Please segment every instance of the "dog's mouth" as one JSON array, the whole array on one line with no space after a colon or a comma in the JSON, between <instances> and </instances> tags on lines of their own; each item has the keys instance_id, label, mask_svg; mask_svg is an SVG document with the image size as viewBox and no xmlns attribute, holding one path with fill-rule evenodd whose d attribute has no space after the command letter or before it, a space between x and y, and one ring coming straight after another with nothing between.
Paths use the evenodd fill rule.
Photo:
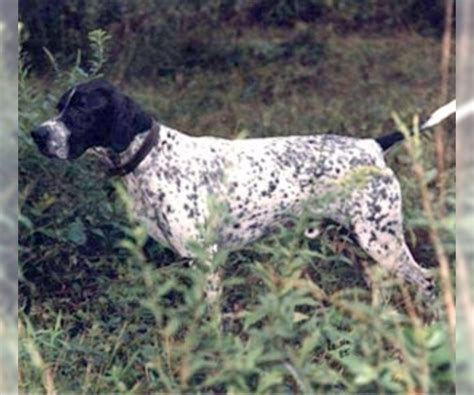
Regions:
<instances>
[{"instance_id":1,"label":"dog's mouth","mask_svg":"<svg viewBox=\"0 0 474 395\"><path fill-rule=\"evenodd\" d=\"M49 158L55 158L56 156L49 150L49 146L48 141L49 132L48 132L40 127L33 130L32 129L31 135L33 139L33 140L41 154Z\"/></svg>"},{"instance_id":2,"label":"dog's mouth","mask_svg":"<svg viewBox=\"0 0 474 395\"><path fill-rule=\"evenodd\" d=\"M50 159L62 159L53 153L51 153L47 147L48 146L41 146L37 144L38 149L42 155Z\"/></svg>"},{"instance_id":3,"label":"dog's mouth","mask_svg":"<svg viewBox=\"0 0 474 395\"><path fill-rule=\"evenodd\" d=\"M53 145L50 141L45 142L41 141L42 142L35 141L35 143L38 149L42 155L50 159L59 159L61 160L72 159L67 151L67 150L59 148L54 144Z\"/></svg>"}]
</instances>

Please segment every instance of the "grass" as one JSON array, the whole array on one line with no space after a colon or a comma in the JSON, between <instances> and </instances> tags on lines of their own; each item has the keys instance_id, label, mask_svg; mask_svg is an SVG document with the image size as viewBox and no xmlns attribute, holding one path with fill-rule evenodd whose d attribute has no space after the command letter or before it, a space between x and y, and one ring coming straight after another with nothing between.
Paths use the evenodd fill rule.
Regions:
<instances>
[{"instance_id":1,"label":"grass","mask_svg":"<svg viewBox=\"0 0 474 395\"><path fill-rule=\"evenodd\" d=\"M223 251L214 263L226 272L225 290L221 302L225 330L220 329L214 313L206 309L203 294L205 271L186 267L176 256L146 237L144 230L129 217L128 201L119 184L108 180L93 159L85 157L74 163L53 162L39 156L26 133L32 126L52 113L54 101L67 83L84 76L76 70L59 77L50 89L24 72L20 77L20 127L24 133L20 141L20 260L22 279L20 286L20 391L26 393L311 393L390 393L454 393L453 359L445 315L430 321L429 312L404 285L381 272L343 231L331 224L317 241L307 240L301 234L308 218L301 219L293 229L282 229L269 238L234 254ZM409 125L414 111L435 109L438 81L438 41L407 33L394 37L338 35L323 28L313 32L303 25L291 32L285 29L247 30L234 43L249 60L229 69L199 69L158 79L153 85L133 80L123 87L163 123L195 135L206 134L229 137L324 133L328 131L355 136L376 136L394 127L390 114L394 109ZM402 183L407 235L417 260L437 272L437 260L429 238L430 228L420 202L420 192L414 180L413 157L401 146L387 156ZM452 268L454 261L454 184L449 176L448 214L435 222ZM433 193L434 155L429 138L424 140L420 161L426 184ZM448 141L449 173L454 172L454 142ZM290 41L294 50L285 56L278 53ZM431 308L441 308L441 295Z\"/></svg>"}]
</instances>

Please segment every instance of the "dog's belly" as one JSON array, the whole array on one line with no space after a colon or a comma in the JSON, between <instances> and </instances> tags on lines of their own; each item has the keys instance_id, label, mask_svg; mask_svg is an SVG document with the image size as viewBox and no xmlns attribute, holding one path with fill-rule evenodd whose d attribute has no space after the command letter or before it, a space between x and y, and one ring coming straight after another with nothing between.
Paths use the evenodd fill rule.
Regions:
<instances>
[{"instance_id":1,"label":"dog's belly","mask_svg":"<svg viewBox=\"0 0 474 395\"><path fill-rule=\"evenodd\" d=\"M234 201L226 201L229 208L227 221L221 224L218 237L220 246L231 249L237 249L261 239L283 228L292 227L305 215L309 218L328 218L340 223L345 223L347 216L343 199L337 198L329 192L329 188L323 191L319 188L311 188L303 192L295 187L291 188L282 186L281 190L277 188L272 195L266 199L261 197L247 200L249 206L243 207Z\"/></svg>"},{"instance_id":2,"label":"dog's belly","mask_svg":"<svg viewBox=\"0 0 474 395\"><path fill-rule=\"evenodd\" d=\"M189 199L189 195L184 195L175 189L175 184L162 184L160 190L150 198L144 191L144 187L132 176L127 176L126 183L134 216L146 229L150 237L165 246L169 247L182 256L192 256L193 254L189 247L189 242L207 243L206 236L213 232L215 244L220 248L238 249L259 239L276 230L278 226L285 225L302 213L302 195L288 195L290 188L285 192L276 192L268 200L256 205L251 203L250 199L245 201L235 200L227 189L222 193L211 194L207 189L198 190L195 199ZM160 194L166 196L161 201ZM253 203L258 200L254 198Z\"/></svg>"}]
</instances>

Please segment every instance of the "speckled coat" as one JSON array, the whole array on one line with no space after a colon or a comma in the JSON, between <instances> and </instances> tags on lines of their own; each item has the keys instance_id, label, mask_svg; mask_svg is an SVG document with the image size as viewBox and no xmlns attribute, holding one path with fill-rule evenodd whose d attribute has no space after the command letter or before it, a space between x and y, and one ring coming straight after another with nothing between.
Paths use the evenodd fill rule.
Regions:
<instances>
[{"instance_id":1,"label":"speckled coat","mask_svg":"<svg viewBox=\"0 0 474 395\"><path fill-rule=\"evenodd\" d=\"M211 137L193 137L161 125L158 143L136 170L124 179L133 200L137 216L147 226L150 236L167 245L183 256L193 255L187 245L191 241L202 241L202 228L212 222L217 235L216 247L237 249L262 237L292 217L300 215L306 206L317 214L349 226L354 232L361 246L379 263L426 288L431 288L425 272L415 261L405 243L402 229L401 198L399 184L391 169L386 167L381 147L372 139L360 139L333 135L281 137L256 139L230 140ZM125 161L138 149L144 138L143 134L138 136L122 156ZM217 220L209 211L209 201L216 201L224 205L225 215L217 215Z\"/></svg>"}]
</instances>

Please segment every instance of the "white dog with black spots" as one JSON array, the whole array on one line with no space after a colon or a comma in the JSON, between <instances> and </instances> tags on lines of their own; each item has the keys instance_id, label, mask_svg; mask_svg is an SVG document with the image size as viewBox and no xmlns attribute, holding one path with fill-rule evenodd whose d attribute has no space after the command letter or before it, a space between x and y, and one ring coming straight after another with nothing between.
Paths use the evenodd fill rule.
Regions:
<instances>
[{"instance_id":1,"label":"white dog with black spots","mask_svg":"<svg viewBox=\"0 0 474 395\"><path fill-rule=\"evenodd\" d=\"M309 208L315 215L331 219L346 226L352 231L361 247L380 265L402 277L425 293L431 295L433 288L429 273L416 262L405 242L402 221L402 204L400 186L395 174L385 165L384 152L405 137L401 132L393 132L375 139L331 135L297 136L231 140L207 136L193 137L158 123L135 102L104 80L94 80L76 86L64 94L58 105L58 115L33 130L32 135L41 152L50 157L73 160L91 148L114 167L114 173L122 176L133 201L137 217L146 224L150 236L184 257L192 257L189 241L203 242L202 230L211 220L209 200L220 202L225 211L218 221L213 220L217 239L210 250L221 249L236 250L265 236ZM435 111L422 126L422 130L432 127L455 112L455 101ZM218 292L217 278L215 272L209 276L211 294ZM307 229L306 236L315 238L317 231Z\"/></svg>"}]
</instances>

